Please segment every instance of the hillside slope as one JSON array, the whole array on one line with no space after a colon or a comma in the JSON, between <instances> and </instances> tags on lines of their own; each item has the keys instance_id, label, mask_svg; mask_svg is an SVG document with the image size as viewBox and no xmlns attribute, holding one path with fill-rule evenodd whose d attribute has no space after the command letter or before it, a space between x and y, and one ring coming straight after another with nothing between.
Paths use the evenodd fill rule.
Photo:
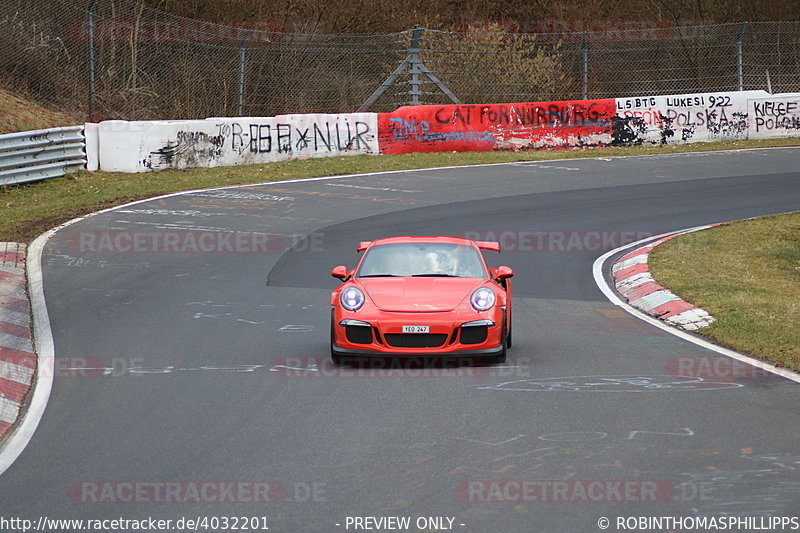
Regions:
<instances>
[{"instance_id":1,"label":"hillside slope","mask_svg":"<svg viewBox=\"0 0 800 533\"><path fill-rule=\"evenodd\" d=\"M82 115L75 113L73 114L50 110L7 91L0 89L0 134L78 124L84 122Z\"/></svg>"}]
</instances>

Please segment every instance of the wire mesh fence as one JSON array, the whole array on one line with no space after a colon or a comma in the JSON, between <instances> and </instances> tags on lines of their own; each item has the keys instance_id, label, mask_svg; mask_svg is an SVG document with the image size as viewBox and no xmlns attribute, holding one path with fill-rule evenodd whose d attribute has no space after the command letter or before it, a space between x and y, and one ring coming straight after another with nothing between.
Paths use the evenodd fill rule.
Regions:
<instances>
[{"instance_id":1,"label":"wire mesh fence","mask_svg":"<svg viewBox=\"0 0 800 533\"><path fill-rule=\"evenodd\" d=\"M302 33L288 31L276 21L254 21L237 25L187 19L148 8L139 0L4 0L0 6L0 85L35 100L70 111L82 110L92 118L158 119L198 118L213 116L267 116L285 113L338 112L359 110L383 84L382 93L369 104L369 111L388 111L406 103L450 103L454 97L464 103L535 101L683 93L746 89L770 89L774 92L800 91L800 22L762 22L691 26L623 27L590 32L542 31L511 31L497 23L467 25L452 33L419 28L396 33L366 35ZM426 70L451 91L450 97L427 75Z\"/></svg>"}]
</instances>

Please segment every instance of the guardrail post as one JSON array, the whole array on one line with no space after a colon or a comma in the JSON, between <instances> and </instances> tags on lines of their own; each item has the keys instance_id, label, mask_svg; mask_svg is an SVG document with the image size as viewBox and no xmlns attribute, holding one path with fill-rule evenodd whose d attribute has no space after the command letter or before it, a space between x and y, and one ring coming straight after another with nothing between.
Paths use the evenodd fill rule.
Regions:
<instances>
[{"instance_id":1,"label":"guardrail post","mask_svg":"<svg viewBox=\"0 0 800 533\"><path fill-rule=\"evenodd\" d=\"M736 48L737 58L738 82L738 91L743 91L743 41L748 23L746 21L741 23L737 38Z\"/></svg>"},{"instance_id":2,"label":"guardrail post","mask_svg":"<svg viewBox=\"0 0 800 533\"><path fill-rule=\"evenodd\" d=\"M88 113L90 116L94 112L95 102L95 69L94 46L94 29L93 12L98 0L92 0L88 8L87 15L87 41L88 87Z\"/></svg>"},{"instance_id":3,"label":"guardrail post","mask_svg":"<svg viewBox=\"0 0 800 533\"><path fill-rule=\"evenodd\" d=\"M240 46L239 55L239 70L238 95L237 116L242 116L243 113L245 82L246 56L247 45L252 33L252 30L248 30L245 35Z\"/></svg>"}]
</instances>

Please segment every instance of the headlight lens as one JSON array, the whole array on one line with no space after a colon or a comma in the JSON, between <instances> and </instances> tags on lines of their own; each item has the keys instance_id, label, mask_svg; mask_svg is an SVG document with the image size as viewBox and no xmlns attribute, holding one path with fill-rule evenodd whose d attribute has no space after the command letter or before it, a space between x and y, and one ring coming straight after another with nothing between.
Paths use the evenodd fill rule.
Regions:
<instances>
[{"instance_id":1,"label":"headlight lens","mask_svg":"<svg viewBox=\"0 0 800 533\"><path fill-rule=\"evenodd\" d=\"M363 293L360 289L351 286L342 291L340 298L340 302L344 308L350 311L355 311L362 307L365 299Z\"/></svg>"},{"instance_id":2,"label":"headlight lens","mask_svg":"<svg viewBox=\"0 0 800 533\"><path fill-rule=\"evenodd\" d=\"M472 306L479 311L485 311L490 309L495 304L496 298L495 293L490 289L486 287L482 287L473 292L471 299Z\"/></svg>"}]
</instances>

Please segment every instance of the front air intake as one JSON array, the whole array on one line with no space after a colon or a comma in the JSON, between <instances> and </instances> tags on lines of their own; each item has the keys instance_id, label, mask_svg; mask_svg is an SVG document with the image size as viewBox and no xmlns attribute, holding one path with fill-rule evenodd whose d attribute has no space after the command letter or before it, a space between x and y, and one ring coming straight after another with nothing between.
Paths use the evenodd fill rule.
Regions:
<instances>
[{"instance_id":1,"label":"front air intake","mask_svg":"<svg viewBox=\"0 0 800 533\"><path fill-rule=\"evenodd\" d=\"M447 338L447 334L384 334L387 344L394 347L415 348L432 348L442 346Z\"/></svg>"},{"instance_id":2,"label":"front air intake","mask_svg":"<svg viewBox=\"0 0 800 533\"><path fill-rule=\"evenodd\" d=\"M480 344L485 342L488 336L488 326L470 326L461 328L461 344Z\"/></svg>"},{"instance_id":3,"label":"front air intake","mask_svg":"<svg viewBox=\"0 0 800 533\"><path fill-rule=\"evenodd\" d=\"M372 328L365 326L345 326L346 337L348 342L356 344L372 344Z\"/></svg>"}]
</instances>

